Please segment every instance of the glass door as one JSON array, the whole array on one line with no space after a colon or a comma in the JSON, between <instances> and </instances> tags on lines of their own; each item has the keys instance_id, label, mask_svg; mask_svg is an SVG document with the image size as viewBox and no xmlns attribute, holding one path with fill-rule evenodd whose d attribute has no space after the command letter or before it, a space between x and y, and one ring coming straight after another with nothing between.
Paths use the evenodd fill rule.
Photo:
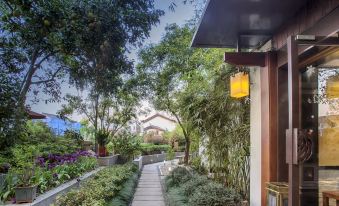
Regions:
<instances>
[{"instance_id":1,"label":"glass door","mask_svg":"<svg viewBox=\"0 0 339 206\"><path fill-rule=\"evenodd\" d=\"M302 206L323 205L323 193L339 192L339 52L336 53L330 57L325 58L324 61L320 62L316 65L311 65L304 69L301 74L301 128L298 139L298 149L300 165L300 202ZM330 200L329 205L336 205L335 200Z\"/></svg>"}]
</instances>

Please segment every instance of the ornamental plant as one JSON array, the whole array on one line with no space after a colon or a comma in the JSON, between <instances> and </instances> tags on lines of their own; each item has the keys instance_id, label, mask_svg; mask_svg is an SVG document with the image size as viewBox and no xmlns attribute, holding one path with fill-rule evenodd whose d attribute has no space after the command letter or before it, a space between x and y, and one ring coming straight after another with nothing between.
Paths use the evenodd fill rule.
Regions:
<instances>
[{"instance_id":1,"label":"ornamental plant","mask_svg":"<svg viewBox=\"0 0 339 206\"><path fill-rule=\"evenodd\" d=\"M58 165L62 165L68 163L75 163L81 157L96 157L96 155L87 151L78 151L74 153L61 155L57 154L48 154L46 157L42 156L39 157L35 159L36 164L40 166L41 167L46 167L49 169L51 169Z\"/></svg>"}]
</instances>

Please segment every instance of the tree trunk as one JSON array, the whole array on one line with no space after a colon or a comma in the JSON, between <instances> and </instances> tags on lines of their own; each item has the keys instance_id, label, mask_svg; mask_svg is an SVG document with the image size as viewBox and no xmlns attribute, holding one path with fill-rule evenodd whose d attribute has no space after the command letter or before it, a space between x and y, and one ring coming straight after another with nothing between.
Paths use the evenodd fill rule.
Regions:
<instances>
[{"instance_id":1,"label":"tree trunk","mask_svg":"<svg viewBox=\"0 0 339 206\"><path fill-rule=\"evenodd\" d=\"M190 141L189 137L186 137L185 135L185 144L186 142L185 147L185 151L184 164L187 165L188 165L189 159L190 145Z\"/></svg>"},{"instance_id":2,"label":"tree trunk","mask_svg":"<svg viewBox=\"0 0 339 206\"><path fill-rule=\"evenodd\" d=\"M94 121L95 125L94 123L95 133L95 152L99 151L98 150L97 136L98 122L98 109L99 99L99 95L97 94L95 98L95 123Z\"/></svg>"},{"instance_id":3,"label":"tree trunk","mask_svg":"<svg viewBox=\"0 0 339 206\"><path fill-rule=\"evenodd\" d=\"M32 54L30 65L27 72L25 77L22 83L22 85L20 89L19 100L19 106L21 106L24 108L25 103L27 94L31 85L32 79L38 67L38 65L35 65L36 61L38 57L38 49L35 49L33 53Z\"/></svg>"}]
</instances>

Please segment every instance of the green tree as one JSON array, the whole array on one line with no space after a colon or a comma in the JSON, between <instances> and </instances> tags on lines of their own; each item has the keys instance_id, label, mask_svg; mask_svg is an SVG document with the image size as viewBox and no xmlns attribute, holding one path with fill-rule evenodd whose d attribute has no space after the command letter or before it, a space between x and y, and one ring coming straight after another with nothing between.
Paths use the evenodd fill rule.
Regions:
<instances>
[{"instance_id":1,"label":"green tree","mask_svg":"<svg viewBox=\"0 0 339 206\"><path fill-rule=\"evenodd\" d=\"M168 142L171 146L173 150L174 147L175 142L181 142L179 141L184 140L184 137L182 128L178 125L177 125L173 131L165 131L164 133L164 137Z\"/></svg>"},{"instance_id":2,"label":"green tree","mask_svg":"<svg viewBox=\"0 0 339 206\"><path fill-rule=\"evenodd\" d=\"M184 101L186 96L199 89L205 87L208 82L204 80L208 74L206 71L222 63L222 50L198 49L191 48L190 45L194 30L191 24L187 24L183 28L173 24L166 27L166 33L159 44L149 46L140 51L139 55L141 62L138 66L139 76L140 82L150 90L149 96L155 108L159 110L167 111L175 117L183 132L185 139L185 157L184 162L188 164L190 145L190 137L195 129L191 121L186 121L189 114L183 106ZM195 83L193 88L190 84Z\"/></svg>"},{"instance_id":3,"label":"green tree","mask_svg":"<svg viewBox=\"0 0 339 206\"><path fill-rule=\"evenodd\" d=\"M122 74L132 73L132 63L126 56L130 49L140 44L149 34L151 27L159 22L159 17L164 14L163 11L155 9L153 0L119 0L115 1L105 0L85 0L80 2L76 0L65 1L61 0L2 0L0 4L0 61L1 73L0 77L1 91L1 107L17 108L14 113L12 109L0 114L1 122L1 145L12 145L18 135L11 135L20 129L14 129L13 124L17 128L25 112L26 95L31 91L35 101L40 101L38 93L42 92L51 97L46 102L58 101L61 97L61 83L68 78L70 83L80 89L87 87L95 97L97 110L101 93L114 93L123 83Z\"/></svg>"},{"instance_id":4,"label":"green tree","mask_svg":"<svg viewBox=\"0 0 339 206\"><path fill-rule=\"evenodd\" d=\"M148 35L152 25L158 24L159 18L164 12L154 9L154 0L123 0L113 1L107 0L81 1L71 0L67 1L57 0L44 1L40 0L5 0L0 2L0 26L2 31L0 35L0 53L1 65L20 79L19 101L21 105L25 105L26 95L31 90L35 95L42 91L52 96L51 101L55 101L60 98L60 78L69 77L71 83L81 87L90 83L96 82L96 89L116 88L110 86L118 84L121 80L115 77L127 71L131 71L132 63L127 59L126 54L131 46L139 45ZM92 77L105 76L100 82Z\"/></svg>"},{"instance_id":5,"label":"green tree","mask_svg":"<svg viewBox=\"0 0 339 206\"><path fill-rule=\"evenodd\" d=\"M135 118L136 111L136 107L138 104L138 99L130 94L121 93L121 94L114 96L108 96L100 98L98 102L98 110L96 110L95 103L96 99L90 97L84 100L80 96L76 96L68 95L66 97L68 104L63 104L62 109L58 112L61 116L65 116L75 113L82 114L86 116L86 120L93 126L98 124L98 128L94 128L94 130L101 130L107 132L112 137L121 129L132 119Z\"/></svg>"}]
</instances>

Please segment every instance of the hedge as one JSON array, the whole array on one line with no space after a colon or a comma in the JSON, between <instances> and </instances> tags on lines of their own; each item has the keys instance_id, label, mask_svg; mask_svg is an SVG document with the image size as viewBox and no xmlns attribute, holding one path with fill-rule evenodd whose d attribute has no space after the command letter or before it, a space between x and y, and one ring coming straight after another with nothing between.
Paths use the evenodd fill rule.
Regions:
<instances>
[{"instance_id":1,"label":"hedge","mask_svg":"<svg viewBox=\"0 0 339 206\"><path fill-rule=\"evenodd\" d=\"M174 206L232 206L239 205L240 201L240 195L236 193L233 189L224 187L222 184L217 183L212 180L208 179L206 176L200 175L193 171L189 170L184 167L177 167L167 176L165 180L167 200L169 205Z\"/></svg>"}]
</instances>

